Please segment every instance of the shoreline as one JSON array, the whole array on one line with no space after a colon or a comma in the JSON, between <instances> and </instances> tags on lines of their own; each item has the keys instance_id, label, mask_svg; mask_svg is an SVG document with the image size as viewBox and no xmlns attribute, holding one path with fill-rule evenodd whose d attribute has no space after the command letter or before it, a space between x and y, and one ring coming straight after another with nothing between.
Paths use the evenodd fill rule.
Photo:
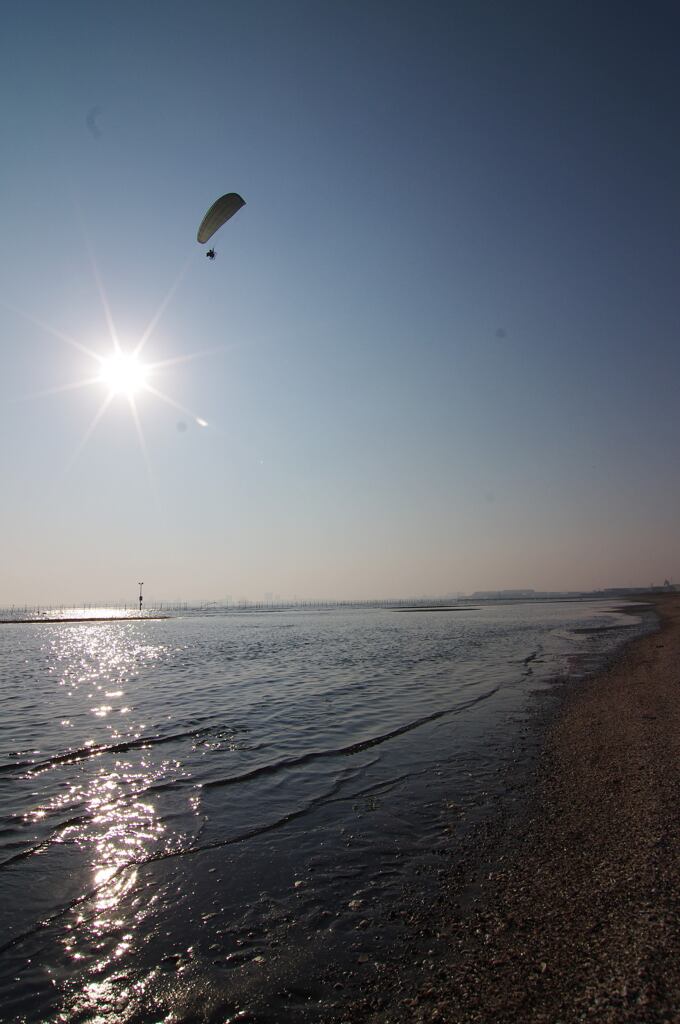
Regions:
<instances>
[{"instance_id":1,"label":"shoreline","mask_svg":"<svg viewBox=\"0 0 680 1024\"><path fill-rule=\"evenodd\" d=\"M628 643L602 670L565 690L542 738L529 792L519 811L502 814L495 825L475 837L460 867L448 876L434 904L408 908L408 927L390 963L366 974L363 996L337 1008L340 1020L398 1024L423 1021L453 1024L609 1022L652 1022L680 1020L680 804L680 595L650 595L649 604L660 618L659 630Z\"/></svg>"},{"instance_id":2,"label":"shoreline","mask_svg":"<svg viewBox=\"0 0 680 1024\"><path fill-rule=\"evenodd\" d=\"M24 618L20 619L0 619L0 625L29 624L86 623L98 623L136 621L157 621L171 618L171 616L165 615L130 615L128 616L110 616L88 617L79 616L73 617L59 617L35 619Z\"/></svg>"}]
</instances>

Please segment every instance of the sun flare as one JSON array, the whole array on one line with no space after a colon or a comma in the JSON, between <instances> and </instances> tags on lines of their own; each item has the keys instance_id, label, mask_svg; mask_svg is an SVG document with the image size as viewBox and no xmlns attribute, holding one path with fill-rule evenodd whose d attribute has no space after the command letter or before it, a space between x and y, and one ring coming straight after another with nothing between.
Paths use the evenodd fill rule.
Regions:
<instances>
[{"instance_id":1,"label":"sun flare","mask_svg":"<svg viewBox=\"0 0 680 1024\"><path fill-rule=\"evenodd\" d=\"M103 384L107 386L111 395L121 395L131 398L146 387L149 367L139 362L135 354L118 352L102 360L99 379Z\"/></svg>"},{"instance_id":2,"label":"sun flare","mask_svg":"<svg viewBox=\"0 0 680 1024\"><path fill-rule=\"evenodd\" d=\"M161 318L187 271L192 257L188 258L145 329L132 349L124 350L121 346L105 290L93 252L87 245L108 329L110 346L106 355L70 336L29 312L0 300L0 305L5 306L40 329L81 352L96 364L96 371L74 381L26 397L37 397L93 387L104 388L106 392L96 412L83 434L68 464L68 469L74 464L93 435L109 408L116 399L125 399L131 413L140 447L151 481L151 472L138 401L141 393L147 398L161 401L201 428L208 428L207 421L169 396L157 387L157 377L167 369L222 350L218 348L147 362L140 361L140 353L154 332ZM186 431L186 423L182 420L181 427Z\"/></svg>"}]
</instances>

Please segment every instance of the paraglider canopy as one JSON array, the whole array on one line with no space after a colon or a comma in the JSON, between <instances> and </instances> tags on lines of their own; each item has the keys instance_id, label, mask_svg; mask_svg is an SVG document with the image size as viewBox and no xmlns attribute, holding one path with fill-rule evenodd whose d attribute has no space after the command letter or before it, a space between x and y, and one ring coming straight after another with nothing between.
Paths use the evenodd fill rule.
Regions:
<instances>
[{"instance_id":1,"label":"paraglider canopy","mask_svg":"<svg viewBox=\"0 0 680 1024\"><path fill-rule=\"evenodd\" d=\"M205 215L198 230L197 241L202 244L208 241L219 228L246 204L244 199L236 193L227 193L214 202Z\"/></svg>"}]
</instances>

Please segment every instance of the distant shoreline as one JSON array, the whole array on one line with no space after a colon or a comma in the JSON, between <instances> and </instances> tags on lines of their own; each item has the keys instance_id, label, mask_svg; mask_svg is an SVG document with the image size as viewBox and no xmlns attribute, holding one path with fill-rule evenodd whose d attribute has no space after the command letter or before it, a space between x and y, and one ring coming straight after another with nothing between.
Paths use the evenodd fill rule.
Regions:
<instances>
[{"instance_id":1,"label":"distant shoreline","mask_svg":"<svg viewBox=\"0 0 680 1024\"><path fill-rule=\"evenodd\" d=\"M479 606L456 606L434 605L419 605L415 606L408 606L392 608L388 609L398 612L405 612L458 611L468 611L479 610Z\"/></svg>"},{"instance_id":2,"label":"distant shoreline","mask_svg":"<svg viewBox=\"0 0 680 1024\"><path fill-rule=\"evenodd\" d=\"M142 621L152 621L163 620L172 618L172 616L166 615L131 615L129 616L72 617L32 618L0 619L0 625L17 624L48 624L71 623L88 623Z\"/></svg>"}]
</instances>

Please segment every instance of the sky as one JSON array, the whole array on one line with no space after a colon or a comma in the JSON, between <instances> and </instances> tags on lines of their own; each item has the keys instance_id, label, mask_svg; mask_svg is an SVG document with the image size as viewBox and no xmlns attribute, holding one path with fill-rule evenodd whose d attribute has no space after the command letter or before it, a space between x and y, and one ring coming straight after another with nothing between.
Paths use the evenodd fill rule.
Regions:
<instances>
[{"instance_id":1,"label":"sky","mask_svg":"<svg viewBox=\"0 0 680 1024\"><path fill-rule=\"evenodd\" d=\"M148 600L352 599L452 594L503 588L574 590L680 581L679 337L680 319L680 13L676 3L349 0L25 1L4 6L0 49L0 114L4 138L0 196L0 486L0 606L134 600L143 579ZM140 344L150 390L112 395L100 359ZM197 225L215 198L235 190L247 204L213 239L218 257L211 263L196 240Z\"/></svg>"}]
</instances>

